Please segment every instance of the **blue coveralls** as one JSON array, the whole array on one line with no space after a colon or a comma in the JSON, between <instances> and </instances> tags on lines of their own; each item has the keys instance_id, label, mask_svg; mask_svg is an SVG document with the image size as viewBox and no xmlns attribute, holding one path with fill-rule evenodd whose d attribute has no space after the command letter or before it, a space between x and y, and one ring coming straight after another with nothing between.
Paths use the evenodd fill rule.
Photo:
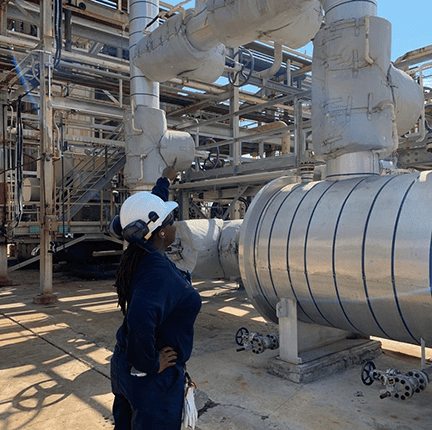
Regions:
<instances>
[{"instance_id":1,"label":"blue coveralls","mask_svg":"<svg viewBox=\"0 0 432 430\"><path fill-rule=\"evenodd\" d=\"M165 255L155 252L146 254L140 262L131 284L128 310L123 322L117 333L117 344L111 362L111 376L112 390L115 396L113 410L116 430L179 430L181 426L181 416L184 397L184 365L191 355L193 344L193 325L201 307L201 300L197 291L192 287L190 275L180 271ZM176 365L158 373L159 367L158 352L166 346L172 347L178 354ZM144 377L131 376L130 371L132 367L148 375Z\"/></svg>"}]
</instances>

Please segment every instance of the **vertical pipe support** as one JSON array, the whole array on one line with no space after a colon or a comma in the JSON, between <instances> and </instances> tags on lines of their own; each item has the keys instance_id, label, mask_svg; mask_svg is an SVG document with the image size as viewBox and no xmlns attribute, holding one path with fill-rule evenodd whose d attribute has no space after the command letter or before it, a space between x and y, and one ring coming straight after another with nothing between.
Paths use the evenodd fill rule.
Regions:
<instances>
[{"instance_id":1,"label":"vertical pipe support","mask_svg":"<svg viewBox=\"0 0 432 430\"><path fill-rule=\"evenodd\" d=\"M179 220L186 220L190 219L189 212L190 208L189 199L189 192L186 190L180 190L179 193L179 202L178 200L179 206Z\"/></svg>"},{"instance_id":2,"label":"vertical pipe support","mask_svg":"<svg viewBox=\"0 0 432 430\"><path fill-rule=\"evenodd\" d=\"M421 370L424 370L426 367L426 344L424 339L422 337L421 340Z\"/></svg>"},{"instance_id":3,"label":"vertical pipe support","mask_svg":"<svg viewBox=\"0 0 432 430\"><path fill-rule=\"evenodd\" d=\"M241 162L242 145L241 141L236 140L239 135L239 116L233 116L231 120L232 134L233 140L235 141L230 152L233 160L233 174L235 175L237 172L237 167ZM239 87L231 86L230 111L230 113L238 112L240 103L239 94Z\"/></svg>"},{"instance_id":4,"label":"vertical pipe support","mask_svg":"<svg viewBox=\"0 0 432 430\"><path fill-rule=\"evenodd\" d=\"M53 34L52 17L52 2L42 2L42 32L41 36L42 48L39 54L40 68L40 98L39 115L41 134L40 157L41 155L40 168L41 181L40 240L40 285L39 294L33 298L34 303L43 304L55 302L58 297L52 292L53 255L50 249L54 231L57 224L54 209L54 177L53 154L53 128L52 94L51 90Z\"/></svg>"},{"instance_id":5,"label":"vertical pipe support","mask_svg":"<svg viewBox=\"0 0 432 430\"><path fill-rule=\"evenodd\" d=\"M302 159L302 149L303 133L302 128L303 124L302 117L302 100L296 97L294 99L294 163L295 163L294 167L298 169L300 166Z\"/></svg>"},{"instance_id":6,"label":"vertical pipe support","mask_svg":"<svg viewBox=\"0 0 432 430\"><path fill-rule=\"evenodd\" d=\"M6 213L7 197L6 162L6 137L5 135L7 127L7 112L5 104L4 93L3 91L2 95L0 115L0 140L2 147L0 150L0 171L4 173L0 177L0 285L10 284L7 278L8 261L7 256L7 237L6 233L7 211Z\"/></svg>"},{"instance_id":7,"label":"vertical pipe support","mask_svg":"<svg viewBox=\"0 0 432 430\"><path fill-rule=\"evenodd\" d=\"M297 304L295 300L291 299L281 299L281 301L276 304L276 312L279 324L279 358L284 361L295 364L301 364L302 361L298 353L298 337Z\"/></svg>"},{"instance_id":8,"label":"vertical pipe support","mask_svg":"<svg viewBox=\"0 0 432 430\"><path fill-rule=\"evenodd\" d=\"M1 12L0 19L0 34L5 36L6 34L7 36L7 8L8 2L2 2L0 6L0 14Z\"/></svg>"}]
</instances>

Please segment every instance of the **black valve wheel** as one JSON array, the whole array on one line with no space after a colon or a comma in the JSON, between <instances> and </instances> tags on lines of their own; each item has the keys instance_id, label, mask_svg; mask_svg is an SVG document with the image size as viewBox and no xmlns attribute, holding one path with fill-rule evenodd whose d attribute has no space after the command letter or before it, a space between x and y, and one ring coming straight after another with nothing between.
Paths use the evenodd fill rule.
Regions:
<instances>
[{"instance_id":1,"label":"black valve wheel","mask_svg":"<svg viewBox=\"0 0 432 430\"><path fill-rule=\"evenodd\" d=\"M254 69L254 58L252 53L249 49L241 48L233 55L232 62L241 64L241 69L237 71L231 72L228 73L228 79L231 85L235 87L241 87L247 84L252 76Z\"/></svg>"},{"instance_id":2,"label":"black valve wheel","mask_svg":"<svg viewBox=\"0 0 432 430\"><path fill-rule=\"evenodd\" d=\"M244 335L248 335L249 333L248 329L244 327L241 327L237 332L235 338L237 345L242 346L244 345L243 338Z\"/></svg>"},{"instance_id":3,"label":"black valve wheel","mask_svg":"<svg viewBox=\"0 0 432 430\"><path fill-rule=\"evenodd\" d=\"M362 368L361 379L364 384L369 386L373 384L374 380L373 376L373 372L376 368L375 364L373 362L369 361L364 364Z\"/></svg>"}]
</instances>

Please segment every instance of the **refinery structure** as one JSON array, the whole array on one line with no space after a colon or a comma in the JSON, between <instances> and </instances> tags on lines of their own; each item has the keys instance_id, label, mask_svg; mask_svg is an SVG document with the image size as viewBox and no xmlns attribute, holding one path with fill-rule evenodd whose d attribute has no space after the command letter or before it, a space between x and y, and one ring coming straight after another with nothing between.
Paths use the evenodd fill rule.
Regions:
<instances>
[{"instance_id":1,"label":"refinery structure","mask_svg":"<svg viewBox=\"0 0 432 430\"><path fill-rule=\"evenodd\" d=\"M0 67L1 132L0 163L0 276L6 283L10 272L40 262L39 291L35 291L35 302L48 303L57 299L52 286L53 264L64 261L70 264L116 262L124 243L109 234L109 224L127 197L138 190L149 190L167 165L175 163L181 174L171 187L173 199L179 203L177 243L170 252L176 263L206 278L236 279L243 284L252 303L267 320L280 323L281 357L296 365L303 348L301 332L316 346L351 336L375 336L432 348L432 199L432 90L428 85L432 63L432 45L419 48L391 62L391 23L377 15L377 0L198 0L173 6L159 0L35 1L13 0L1 4ZM365 367L365 380L380 379L379 371ZM423 389L421 376L412 376L410 390ZM313 41L312 58L296 50ZM393 386L390 395L401 393Z\"/></svg>"}]
</instances>

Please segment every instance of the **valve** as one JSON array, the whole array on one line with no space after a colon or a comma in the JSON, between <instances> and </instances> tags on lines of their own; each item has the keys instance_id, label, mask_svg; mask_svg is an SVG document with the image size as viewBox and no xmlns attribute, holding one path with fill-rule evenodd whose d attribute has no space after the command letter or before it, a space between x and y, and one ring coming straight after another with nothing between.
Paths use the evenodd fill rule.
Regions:
<instances>
[{"instance_id":1,"label":"valve","mask_svg":"<svg viewBox=\"0 0 432 430\"><path fill-rule=\"evenodd\" d=\"M362 382L366 385L372 385L374 381L379 381L386 387L380 391L380 398L382 399L393 396L398 399L405 400L411 397L416 393L420 393L426 389L429 381L429 377L427 372L419 370L412 370L405 374L403 374L400 370L391 368L384 371L377 370L375 364L370 361L363 364L361 375Z\"/></svg>"},{"instance_id":2,"label":"valve","mask_svg":"<svg viewBox=\"0 0 432 430\"><path fill-rule=\"evenodd\" d=\"M242 326L237 332L235 338L236 343L241 347L236 350L238 352L248 350L252 350L253 353L258 354L263 353L267 349L274 350L279 347L279 335L275 333L264 335L260 333L256 332L250 333L248 329Z\"/></svg>"},{"instance_id":3,"label":"valve","mask_svg":"<svg viewBox=\"0 0 432 430\"><path fill-rule=\"evenodd\" d=\"M254 57L251 51L245 48L240 48L234 55L230 60L234 63L234 67L232 72L228 72L228 79L231 85L235 87L241 87L247 84L252 76L254 69Z\"/></svg>"}]
</instances>

